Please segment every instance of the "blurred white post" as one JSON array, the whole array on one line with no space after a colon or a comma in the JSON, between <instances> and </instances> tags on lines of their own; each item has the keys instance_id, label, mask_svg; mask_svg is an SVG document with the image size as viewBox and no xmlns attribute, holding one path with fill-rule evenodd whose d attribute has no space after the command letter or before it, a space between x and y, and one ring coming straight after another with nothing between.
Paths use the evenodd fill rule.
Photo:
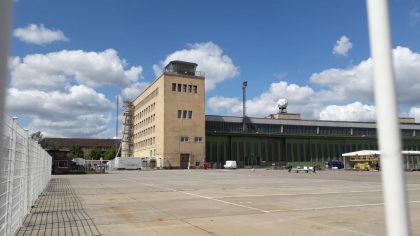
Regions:
<instances>
[{"instance_id":1,"label":"blurred white post","mask_svg":"<svg viewBox=\"0 0 420 236\"><path fill-rule=\"evenodd\" d=\"M368 17L371 52L373 60L374 84L378 136L381 153L382 182L385 207L387 234L395 236L408 236L410 232L406 192L405 187L405 179L403 171L403 165L401 149L401 138L396 101L395 83L392 56L391 39L388 10L388 0L367 0Z\"/></svg>"},{"instance_id":2,"label":"blurred white post","mask_svg":"<svg viewBox=\"0 0 420 236\"><path fill-rule=\"evenodd\" d=\"M6 95L6 88L8 61L9 44L10 36L11 14L11 4L12 6L11 0L0 0L0 124L3 124L4 114L4 110ZM0 134L2 134L3 125L0 125Z\"/></svg>"}]
</instances>

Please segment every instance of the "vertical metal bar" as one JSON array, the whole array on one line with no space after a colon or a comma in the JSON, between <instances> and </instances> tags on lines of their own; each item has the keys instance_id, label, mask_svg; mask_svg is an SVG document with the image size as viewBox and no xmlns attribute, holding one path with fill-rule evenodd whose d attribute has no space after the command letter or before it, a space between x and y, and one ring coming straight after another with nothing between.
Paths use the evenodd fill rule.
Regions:
<instances>
[{"instance_id":1,"label":"vertical metal bar","mask_svg":"<svg viewBox=\"0 0 420 236\"><path fill-rule=\"evenodd\" d=\"M8 60L9 44L10 36L11 14L12 10L11 9L12 5L10 0L1 0L0 3L0 124L3 124L4 115L4 110L6 94L6 88L7 68ZM0 125L0 134L2 134L3 125Z\"/></svg>"},{"instance_id":2,"label":"vertical metal bar","mask_svg":"<svg viewBox=\"0 0 420 236\"><path fill-rule=\"evenodd\" d=\"M368 17L371 53L373 60L374 84L378 135L381 154L382 180L384 201L385 205L385 216L388 235L403 236L410 234L406 192L401 149L401 138L396 101L395 83L391 47L391 39L389 23L388 6L387 0L367 0Z\"/></svg>"}]
</instances>

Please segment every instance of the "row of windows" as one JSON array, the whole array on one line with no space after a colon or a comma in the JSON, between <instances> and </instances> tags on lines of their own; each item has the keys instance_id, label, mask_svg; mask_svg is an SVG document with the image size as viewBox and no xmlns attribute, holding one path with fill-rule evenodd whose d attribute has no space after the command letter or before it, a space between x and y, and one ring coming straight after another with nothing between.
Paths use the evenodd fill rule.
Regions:
<instances>
[{"instance_id":1,"label":"row of windows","mask_svg":"<svg viewBox=\"0 0 420 236\"><path fill-rule=\"evenodd\" d=\"M186 136L181 136L180 141L181 142L189 142L190 140L190 138ZM199 143L203 142L203 138L201 137L194 137L194 142Z\"/></svg>"},{"instance_id":2,"label":"row of windows","mask_svg":"<svg viewBox=\"0 0 420 236\"><path fill-rule=\"evenodd\" d=\"M247 132L253 132L275 134L284 134L307 135L326 135L349 136L358 136L362 137L371 136L377 136L376 128L362 128L340 127L307 126L289 125L261 124L247 124ZM224 122L206 121L206 131L213 132L243 132L243 123ZM420 136L420 130L402 130L402 136L406 137L415 136Z\"/></svg>"},{"instance_id":3,"label":"row of windows","mask_svg":"<svg viewBox=\"0 0 420 236\"><path fill-rule=\"evenodd\" d=\"M135 142L135 147L138 148L140 148L152 145L156 144L155 143L155 137L151 137L153 138L148 138L140 141L136 143Z\"/></svg>"},{"instance_id":4,"label":"row of windows","mask_svg":"<svg viewBox=\"0 0 420 236\"><path fill-rule=\"evenodd\" d=\"M153 114L143 120L135 124L134 129L135 127L135 131L136 130L149 124L155 121L155 114Z\"/></svg>"},{"instance_id":5,"label":"row of windows","mask_svg":"<svg viewBox=\"0 0 420 236\"><path fill-rule=\"evenodd\" d=\"M135 121L139 120L149 114L155 110L155 103L152 103L152 104L145 108L141 111L136 114L134 118ZM137 111L137 108L136 109Z\"/></svg>"},{"instance_id":6,"label":"row of windows","mask_svg":"<svg viewBox=\"0 0 420 236\"><path fill-rule=\"evenodd\" d=\"M197 93L198 87L197 85L192 85L182 84L172 83L172 91L174 92Z\"/></svg>"},{"instance_id":7,"label":"row of windows","mask_svg":"<svg viewBox=\"0 0 420 236\"><path fill-rule=\"evenodd\" d=\"M192 119L192 111L182 110L178 110L177 115L178 119Z\"/></svg>"},{"instance_id":8,"label":"row of windows","mask_svg":"<svg viewBox=\"0 0 420 236\"><path fill-rule=\"evenodd\" d=\"M256 161L273 162L320 162L333 159L340 159L342 153L365 149L376 150L378 145L372 143L368 144L329 144L325 143L321 144L307 143L298 143L270 142L237 142L233 141L231 148L228 143L220 142L206 142L206 160L213 162L223 162L225 157L228 157L238 161L244 162L245 164Z\"/></svg>"},{"instance_id":9,"label":"row of windows","mask_svg":"<svg viewBox=\"0 0 420 236\"><path fill-rule=\"evenodd\" d=\"M155 132L155 125L152 126L147 128L139 132L138 132L135 134L135 138L137 138L145 136L151 134Z\"/></svg>"}]
</instances>

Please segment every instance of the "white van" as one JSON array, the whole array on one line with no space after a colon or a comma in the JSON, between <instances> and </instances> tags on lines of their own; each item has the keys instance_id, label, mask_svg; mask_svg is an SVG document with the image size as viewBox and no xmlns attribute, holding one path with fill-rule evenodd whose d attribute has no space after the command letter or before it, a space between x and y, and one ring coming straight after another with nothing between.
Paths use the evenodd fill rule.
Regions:
<instances>
[{"instance_id":1,"label":"white van","mask_svg":"<svg viewBox=\"0 0 420 236\"><path fill-rule=\"evenodd\" d=\"M237 168L237 164L236 161L229 160L227 161L226 162L224 166L224 168L229 169L235 169Z\"/></svg>"}]
</instances>

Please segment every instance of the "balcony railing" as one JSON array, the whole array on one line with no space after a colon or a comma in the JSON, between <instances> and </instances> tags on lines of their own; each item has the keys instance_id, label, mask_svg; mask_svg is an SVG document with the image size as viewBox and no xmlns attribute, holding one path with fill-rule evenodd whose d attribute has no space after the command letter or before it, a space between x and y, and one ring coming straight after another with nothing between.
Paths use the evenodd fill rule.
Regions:
<instances>
[{"instance_id":1,"label":"balcony railing","mask_svg":"<svg viewBox=\"0 0 420 236\"><path fill-rule=\"evenodd\" d=\"M164 71L163 74L176 75L186 75L190 76L205 77L205 72L199 71L184 71L180 72L176 71Z\"/></svg>"}]
</instances>

